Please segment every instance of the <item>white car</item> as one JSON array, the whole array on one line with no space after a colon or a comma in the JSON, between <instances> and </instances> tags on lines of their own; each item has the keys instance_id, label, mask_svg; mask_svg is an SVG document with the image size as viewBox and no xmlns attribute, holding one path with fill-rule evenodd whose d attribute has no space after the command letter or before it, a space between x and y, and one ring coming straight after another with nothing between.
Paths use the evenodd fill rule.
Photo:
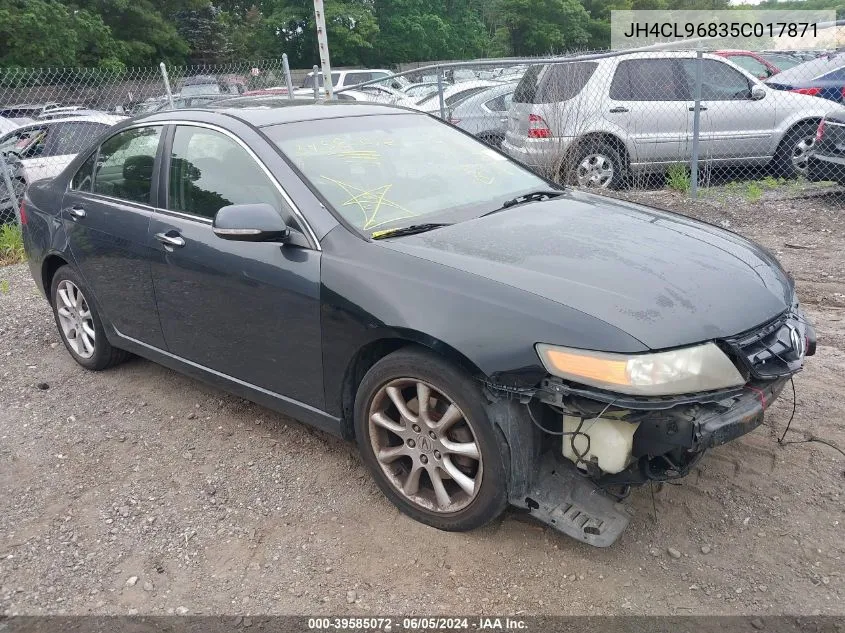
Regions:
<instances>
[{"instance_id":1,"label":"white car","mask_svg":"<svg viewBox=\"0 0 845 633\"><path fill-rule=\"evenodd\" d=\"M38 121L18 127L0 136L0 153L5 161L16 163L16 173L28 183L44 178L54 177L68 165L78 153L87 147L102 133L108 128L127 117L103 114L92 116L74 116L45 121Z\"/></svg>"},{"instance_id":2,"label":"white car","mask_svg":"<svg viewBox=\"0 0 845 633\"><path fill-rule=\"evenodd\" d=\"M382 79L386 80L384 84L395 89L401 89L410 83L404 76L395 76L392 71L384 69L363 69L359 70L343 70L331 72L332 84L334 89L357 85L361 83L378 79ZM312 72L307 74L301 87L313 89L315 84L314 73ZM323 73L318 71L317 85L322 88L324 84Z\"/></svg>"},{"instance_id":3,"label":"white car","mask_svg":"<svg viewBox=\"0 0 845 633\"><path fill-rule=\"evenodd\" d=\"M450 108L465 99L490 87L500 85L500 82L489 80L474 80L470 81L466 81L445 87L443 93L444 105L446 109ZM435 113L440 111L440 105L439 94L436 90L434 93L426 97L417 103L417 108L427 112Z\"/></svg>"}]
</instances>

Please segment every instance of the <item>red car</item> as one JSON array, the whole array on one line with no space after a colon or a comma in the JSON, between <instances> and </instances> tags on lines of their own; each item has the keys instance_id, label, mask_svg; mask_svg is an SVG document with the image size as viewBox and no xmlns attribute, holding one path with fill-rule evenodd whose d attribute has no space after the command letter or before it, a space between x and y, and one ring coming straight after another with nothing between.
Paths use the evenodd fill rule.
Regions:
<instances>
[{"instance_id":1,"label":"red car","mask_svg":"<svg viewBox=\"0 0 845 633\"><path fill-rule=\"evenodd\" d=\"M722 50L714 53L728 59L761 80L766 79L778 73L781 69L755 52L744 50Z\"/></svg>"}]
</instances>

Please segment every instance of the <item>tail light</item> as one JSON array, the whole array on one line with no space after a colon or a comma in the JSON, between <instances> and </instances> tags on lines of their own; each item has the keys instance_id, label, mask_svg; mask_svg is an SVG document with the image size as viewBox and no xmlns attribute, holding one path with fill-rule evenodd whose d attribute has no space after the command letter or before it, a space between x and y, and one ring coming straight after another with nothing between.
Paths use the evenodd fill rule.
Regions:
<instances>
[{"instance_id":1,"label":"tail light","mask_svg":"<svg viewBox=\"0 0 845 633\"><path fill-rule=\"evenodd\" d=\"M20 222L22 226L26 226L28 221L26 213L25 203L22 199L19 208Z\"/></svg>"},{"instance_id":2,"label":"tail light","mask_svg":"<svg viewBox=\"0 0 845 633\"><path fill-rule=\"evenodd\" d=\"M528 134L528 138L547 138L551 137L551 130L541 116L531 113L533 114L529 114Z\"/></svg>"},{"instance_id":3,"label":"tail light","mask_svg":"<svg viewBox=\"0 0 845 633\"><path fill-rule=\"evenodd\" d=\"M808 88L802 88L792 89L791 92L813 96L817 96L821 93L822 89L818 87L810 87Z\"/></svg>"},{"instance_id":4,"label":"tail light","mask_svg":"<svg viewBox=\"0 0 845 633\"><path fill-rule=\"evenodd\" d=\"M819 124L817 130L815 138L816 142L820 142L824 136L825 130L825 122L823 118Z\"/></svg>"},{"instance_id":5,"label":"tail light","mask_svg":"<svg viewBox=\"0 0 845 633\"><path fill-rule=\"evenodd\" d=\"M457 125L459 122L460 124L460 119L449 117L448 120L452 125Z\"/></svg>"}]
</instances>

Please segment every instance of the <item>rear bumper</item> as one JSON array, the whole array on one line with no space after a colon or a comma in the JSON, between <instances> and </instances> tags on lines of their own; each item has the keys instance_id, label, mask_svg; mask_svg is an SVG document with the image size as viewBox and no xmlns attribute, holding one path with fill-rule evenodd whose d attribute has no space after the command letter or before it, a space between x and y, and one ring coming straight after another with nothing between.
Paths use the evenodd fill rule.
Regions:
<instances>
[{"instance_id":1,"label":"rear bumper","mask_svg":"<svg viewBox=\"0 0 845 633\"><path fill-rule=\"evenodd\" d=\"M808 163L808 179L813 182L826 181L835 181L841 184L845 184L845 158L814 154L810 156Z\"/></svg>"},{"instance_id":2,"label":"rear bumper","mask_svg":"<svg viewBox=\"0 0 845 633\"><path fill-rule=\"evenodd\" d=\"M558 137L543 139L526 139L518 146L511 144L506 136L501 146L502 150L511 157L527 166L548 176L554 176L566 152L573 141L572 137Z\"/></svg>"}]
</instances>

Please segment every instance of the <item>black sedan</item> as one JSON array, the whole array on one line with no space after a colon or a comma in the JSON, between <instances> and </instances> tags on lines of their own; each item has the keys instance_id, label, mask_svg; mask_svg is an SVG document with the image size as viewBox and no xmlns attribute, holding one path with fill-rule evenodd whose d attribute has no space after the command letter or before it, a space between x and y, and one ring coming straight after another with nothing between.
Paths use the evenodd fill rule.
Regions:
<instances>
[{"instance_id":1,"label":"black sedan","mask_svg":"<svg viewBox=\"0 0 845 633\"><path fill-rule=\"evenodd\" d=\"M364 461L387 497L410 517L444 530L470 530L495 518L510 503L582 541L602 546L612 544L630 520L622 499L631 485L683 477L706 450L755 429L767 408L815 348L815 335L799 308L792 280L767 251L730 232L654 209L556 187L476 139L425 114L386 105L336 104L165 112L119 124L52 181L31 185L21 213L32 275L52 305L59 331L71 356L83 367L100 371L135 354L199 378L357 443Z\"/></svg>"}]
</instances>

